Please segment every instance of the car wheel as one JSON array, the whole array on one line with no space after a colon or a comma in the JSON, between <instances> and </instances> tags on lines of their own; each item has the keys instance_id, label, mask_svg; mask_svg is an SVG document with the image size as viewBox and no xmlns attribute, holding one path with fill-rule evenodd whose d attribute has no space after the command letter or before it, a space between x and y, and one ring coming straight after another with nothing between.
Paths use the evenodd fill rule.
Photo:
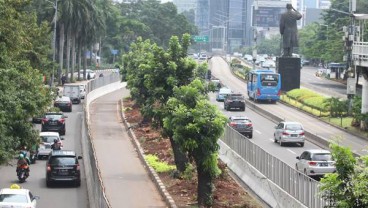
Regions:
<instances>
[{"instance_id":1,"label":"car wheel","mask_svg":"<svg viewBox=\"0 0 368 208\"><path fill-rule=\"evenodd\" d=\"M303 147L304 147L304 142L300 143L300 146Z\"/></svg>"},{"instance_id":2,"label":"car wheel","mask_svg":"<svg viewBox=\"0 0 368 208\"><path fill-rule=\"evenodd\" d=\"M47 187L51 187L52 184L51 181L47 181L46 179L46 185Z\"/></svg>"},{"instance_id":3,"label":"car wheel","mask_svg":"<svg viewBox=\"0 0 368 208\"><path fill-rule=\"evenodd\" d=\"M76 187L80 187L81 185L81 181L75 181L75 185Z\"/></svg>"},{"instance_id":4,"label":"car wheel","mask_svg":"<svg viewBox=\"0 0 368 208\"><path fill-rule=\"evenodd\" d=\"M298 169L298 165L296 163L295 168L298 172L299 170Z\"/></svg>"},{"instance_id":5,"label":"car wheel","mask_svg":"<svg viewBox=\"0 0 368 208\"><path fill-rule=\"evenodd\" d=\"M253 135L251 132L248 136L250 140L253 136Z\"/></svg>"},{"instance_id":6,"label":"car wheel","mask_svg":"<svg viewBox=\"0 0 368 208\"><path fill-rule=\"evenodd\" d=\"M278 142L274 133L274 143L277 143Z\"/></svg>"},{"instance_id":7,"label":"car wheel","mask_svg":"<svg viewBox=\"0 0 368 208\"><path fill-rule=\"evenodd\" d=\"M279 139L279 142L280 146L284 146L284 145L281 139Z\"/></svg>"},{"instance_id":8,"label":"car wheel","mask_svg":"<svg viewBox=\"0 0 368 208\"><path fill-rule=\"evenodd\" d=\"M308 176L307 173L306 169L304 169L304 174Z\"/></svg>"}]
</instances>

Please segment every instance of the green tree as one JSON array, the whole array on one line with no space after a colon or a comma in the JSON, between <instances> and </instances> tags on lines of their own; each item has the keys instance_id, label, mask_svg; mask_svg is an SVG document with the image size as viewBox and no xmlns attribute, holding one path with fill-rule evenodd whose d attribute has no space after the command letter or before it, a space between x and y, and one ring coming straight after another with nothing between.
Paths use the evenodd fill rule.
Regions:
<instances>
[{"instance_id":1,"label":"green tree","mask_svg":"<svg viewBox=\"0 0 368 208\"><path fill-rule=\"evenodd\" d=\"M44 31L45 25L38 26L35 13L28 10L30 1L18 0L5 0L0 2L0 37L1 41L0 48L0 84L0 163L3 163L10 159L20 146L26 145L29 146L35 142L38 136L29 121L31 117L39 113L50 104L51 98L47 89L43 87L41 72L35 67L40 67L47 62L45 58L49 51L47 46L43 45L47 39L47 31ZM41 50L46 48L46 52Z\"/></svg>"},{"instance_id":2,"label":"green tree","mask_svg":"<svg viewBox=\"0 0 368 208\"><path fill-rule=\"evenodd\" d=\"M217 165L217 160L219 147L217 143L218 139L223 133L227 118L219 111L217 107L213 105L207 100L206 93L206 89L203 83L198 78L187 86L183 86L179 88L174 88L174 96L168 100L168 106L170 110L170 114L164 120L164 126L173 130L173 137L175 141L177 141L183 151L188 152L188 155L193 158L196 164L198 179L198 206L203 207L211 207L213 203L213 198L212 194L214 185L213 184L213 180L220 174L220 170Z\"/></svg>"},{"instance_id":3,"label":"green tree","mask_svg":"<svg viewBox=\"0 0 368 208\"><path fill-rule=\"evenodd\" d=\"M347 207L358 208L368 207L368 195L366 191L366 188L368 184L368 156L363 156L355 158L351 150L347 147L340 146L336 141L330 144L331 153L333 157L336 162L335 164L336 168L336 172L327 174L321 179L320 184L321 191L320 193L325 200L330 202L333 207L343 208Z\"/></svg>"}]
</instances>

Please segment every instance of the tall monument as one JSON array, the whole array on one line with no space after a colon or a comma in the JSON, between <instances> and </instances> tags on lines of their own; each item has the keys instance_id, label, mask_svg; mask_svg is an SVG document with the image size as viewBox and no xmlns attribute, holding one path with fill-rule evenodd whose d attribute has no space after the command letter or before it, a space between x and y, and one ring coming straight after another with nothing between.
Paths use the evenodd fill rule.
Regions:
<instances>
[{"instance_id":1,"label":"tall monument","mask_svg":"<svg viewBox=\"0 0 368 208\"><path fill-rule=\"evenodd\" d=\"M300 88L300 77L301 61L300 57L293 57L293 53L294 47L298 47L298 41L297 20L301 20L302 16L298 11L294 9L292 5L288 3L286 6L287 11L281 14L279 27L282 38L282 56L277 58L277 63L276 70L281 76L281 91L288 91L296 88Z\"/></svg>"}]
</instances>

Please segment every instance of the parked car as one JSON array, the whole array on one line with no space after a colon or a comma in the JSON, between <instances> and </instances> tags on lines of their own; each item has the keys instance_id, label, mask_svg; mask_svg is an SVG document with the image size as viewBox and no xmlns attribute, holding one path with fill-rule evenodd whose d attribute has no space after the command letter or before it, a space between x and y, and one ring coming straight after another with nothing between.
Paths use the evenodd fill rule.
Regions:
<instances>
[{"instance_id":1,"label":"parked car","mask_svg":"<svg viewBox=\"0 0 368 208\"><path fill-rule=\"evenodd\" d=\"M65 135L66 131L65 117L66 118L68 117L61 112L46 112L42 120L41 127L41 132L50 131L55 131L59 133L61 135Z\"/></svg>"},{"instance_id":2,"label":"parked car","mask_svg":"<svg viewBox=\"0 0 368 208\"><path fill-rule=\"evenodd\" d=\"M253 126L252 122L248 117L244 116L230 116L228 122L229 126L240 133L250 138L252 138L253 134Z\"/></svg>"},{"instance_id":3,"label":"parked car","mask_svg":"<svg viewBox=\"0 0 368 208\"><path fill-rule=\"evenodd\" d=\"M228 88L224 87L222 88L220 88L218 92L216 97L216 101L223 102L227 95L228 95L233 92L232 91L232 90Z\"/></svg>"},{"instance_id":4,"label":"parked car","mask_svg":"<svg viewBox=\"0 0 368 208\"><path fill-rule=\"evenodd\" d=\"M330 151L321 149L310 149L312 150L307 150L302 153L301 155L296 157L298 160L296 164L296 170L302 172L306 175L311 176L317 176L319 177L324 175L327 173L332 173L336 171L335 162Z\"/></svg>"},{"instance_id":5,"label":"parked car","mask_svg":"<svg viewBox=\"0 0 368 208\"><path fill-rule=\"evenodd\" d=\"M65 96L59 96L55 99L54 103L54 107L56 107L60 109L61 111L66 112L72 112L72 102L70 98L71 97Z\"/></svg>"},{"instance_id":6,"label":"parked car","mask_svg":"<svg viewBox=\"0 0 368 208\"><path fill-rule=\"evenodd\" d=\"M36 208L37 206L37 201L39 198L38 196L34 196L31 192L30 190L21 188L20 187L18 188L4 188L0 190L0 207L9 208L13 207L16 208L21 208L25 207L30 208Z\"/></svg>"},{"instance_id":7,"label":"parked car","mask_svg":"<svg viewBox=\"0 0 368 208\"><path fill-rule=\"evenodd\" d=\"M48 187L52 185L52 183L60 181L61 182L73 182L75 186L79 187L81 185L81 181L80 166L78 160L83 158L81 156L77 156L75 152L70 150L55 150L50 152L50 154L46 163L46 184Z\"/></svg>"},{"instance_id":8,"label":"parked car","mask_svg":"<svg viewBox=\"0 0 368 208\"><path fill-rule=\"evenodd\" d=\"M282 121L275 127L274 138L274 142L277 143L277 142L282 146L286 143L299 143L303 148L305 139L305 134L304 129L301 123L297 122L292 122Z\"/></svg>"},{"instance_id":9,"label":"parked car","mask_svg":"<svg viewBox=\"0 0 368 208\"><path fill-rule=\"evenodd\" d=\"M238 93L232 93L228 95L227 95L224 101L224 109L230 111L228 110L235 109L240 109L241 111L245 111L245 99L243 95Z\"/></svg>"}]
</instances>

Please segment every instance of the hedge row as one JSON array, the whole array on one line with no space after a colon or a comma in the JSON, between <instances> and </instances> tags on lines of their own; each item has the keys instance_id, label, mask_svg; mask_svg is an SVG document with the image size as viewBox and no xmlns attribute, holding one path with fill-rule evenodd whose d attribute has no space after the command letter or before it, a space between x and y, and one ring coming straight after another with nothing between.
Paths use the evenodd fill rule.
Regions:
<instances>
[{"instance_id":1,"label":"hedge row","mask_svg":"<svg viewBox=\"0 0 368 208\"><path fill-rule=\"evenodd\" d=\"M322 111L327 111L327 107L328 103L326 103L326 100L327 98L307 89L295 89L286 93L287 96L292 99L296 100L301 103L309 107Z\"/></svg>"}]
</instances>

